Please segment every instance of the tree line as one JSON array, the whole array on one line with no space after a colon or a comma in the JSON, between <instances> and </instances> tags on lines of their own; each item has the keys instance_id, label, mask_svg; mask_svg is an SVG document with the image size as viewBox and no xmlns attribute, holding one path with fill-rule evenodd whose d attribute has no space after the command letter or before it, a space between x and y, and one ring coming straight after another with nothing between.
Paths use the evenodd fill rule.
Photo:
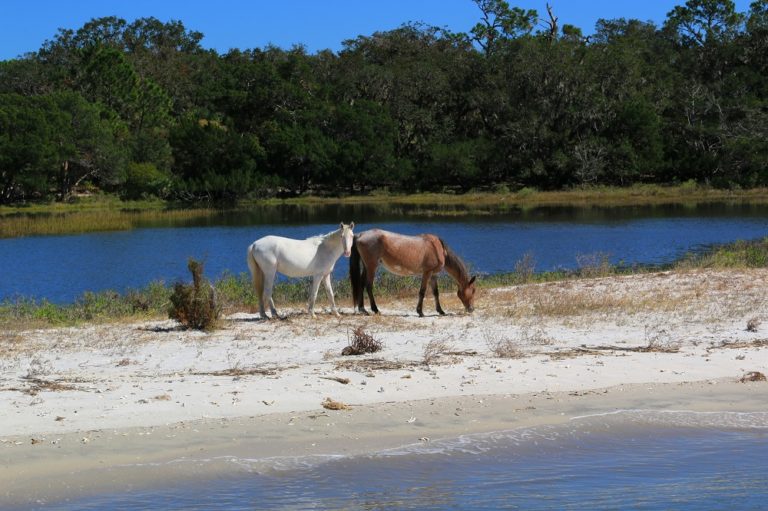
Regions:
<instances>
[{"instance_id":1,"label":"tree line","mask_svg":"<svg viewBox=\"0 0 768 511\"><path fill-rule=\"evenodd\" d=\"M737 12L732 0L690 0L670 11L662 25L634 19L600 19L589 37L574 25L562 24L549 5L545 14L510 6L504 0L472 0L478 7L478 22L467 34L415 23L345 41L341 50L309 53L302 47L231 50L224 55L201 47L202 33L188 29L180 22L143 18L130 22L114 17L95 18L76 30L62 29L36 51L0 64L0 203L70 198L76 189L98 189L128 198L154 196L177 200L220 200L314 193L361 193L383 187L398 191L540 188L557 189L587 185L630 185L636 183L678 183L692 180L720 187L754 187L768 184L768 0L753 1L747 12Z\"/></svg>"}]
</instances>

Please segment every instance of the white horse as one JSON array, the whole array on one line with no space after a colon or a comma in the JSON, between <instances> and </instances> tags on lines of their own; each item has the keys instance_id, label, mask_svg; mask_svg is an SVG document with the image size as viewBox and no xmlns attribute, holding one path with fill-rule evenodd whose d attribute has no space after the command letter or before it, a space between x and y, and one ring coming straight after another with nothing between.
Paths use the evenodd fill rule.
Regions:
<instances>
[{"instance_id":1,"label":"white horse","mask_svg":"<svg viewBox=\"0 0 768 511\"><path fill-rule=\"evenodd\" d=\"M336 262L343 253L346 258L350 256L353 238L354 221L347 226L342 222L337 230L324 235L319 235L302 240L298 240L276 236L266 236L249 245L247 261L255 289L258 295L261 318L269 319L265 311L265 304L269 303L273 319L278 316L272 297L272 293L277 271L289 277L301 277L312 276L312 283L309 296L308 312L315 318L314 307L320 283L324 282L334 315L339 316L336 306L332 288L330 275Z\"/></svg>"}]
</instances>

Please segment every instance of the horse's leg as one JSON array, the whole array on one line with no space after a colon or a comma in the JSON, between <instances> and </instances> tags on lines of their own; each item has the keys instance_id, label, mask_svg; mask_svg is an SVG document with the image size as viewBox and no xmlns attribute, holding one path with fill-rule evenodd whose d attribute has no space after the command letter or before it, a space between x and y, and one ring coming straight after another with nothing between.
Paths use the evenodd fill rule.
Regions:
<instances>
[{"instance_id":1,"label":"horse's leg","mask_svg":"<svg viewBox=\"0 0 768 511\"><path fill-rule=\"evenodd\" d=\"M314 275L312 278L311 289L310 287L308 310L309 313L313 319L316 317L314 311L314 307L319 287L323 275Z\"/></svg>"},{"instance_id":2,"label":"horse's leg","mask_svg":"<svg viewBox=\"0 0 768 511\"><path fill-rule=\"evenodd\" d=\"M364 294L367 288L367 270L364 264L362 267L360 278L360 288L358 294L355 298L355 306L358 312L360 312L366 315L370 315L369 314L365 307Z\"/></svg>"},{"instance_id":3,"label":"horse's leg","mask_svg":"<svg viewBox=\"0 0 768 511\"><path fill-rule=\"evenodd\" d=\"M268 303L270 307L273 319L275 318L279 318L279 315L275 307L274 302L272 296L273 289L276 276L276 271L274 269L268 272L264 270L264 282L263 299L263 303Z\"/></svg>"},{"instance_id":4,"label":"horse's leg","mask_svg":"<svg viewBox=\"0 0 768 511\"><path fill-rule=\"evenodd\" d=\"M379 310L376 304L373 293L373 284L375 277L376 268L377 268L375 264L373 264L369 271L367 264L364 271L365 285L369 299L371 309L375 314L379 314Z\"/></svg>"},{"instance_id":5,"label":"horse's leg","mask_svg":"<svg viewBox=\"0 0 768 511\"><path fill-rule=\"evenodd\" d=\"M419 292L419 297L417 307L417 312L420 317L423 317L423 302L426 292L427 285L430 281L432 273L428 271L423 274L421 286Z\"/></svg>"},{"instance_id":6,"label":"horse's leg","mask_svg":"<svg viewBox=\"0 0 768 511\"><path fill-rule=\"evenodd\" d=\"M436 307L436 311L441 315L445 315L445 311L442 308L439 301L439 293L438 289L437 276L433 275L430 280L430 284L434 296Z\"/></svg>"},{"instance_id":7,"label":"horse's leg","mask_svg":"<svg viewBox=\"0 0 768 511\"><path fill-rule=\"evenodd\" d=\"M247 261L252 278L254 289L258 299L260 316L263 319L267 319L265 309L265 305L263 297L264 274L250 250L249 249Z\"/></svg>"},{"instance_id":8,"label":"horse's leg","mask_svg":"<svg viewBox=\"0 0 768 511\"><path fill-rule=\"evenodd\" d=\"M369 312L365 309L364 296L365 291L367 288L367 269L364 264L362 267L360 279L360 289L358 290L358 294L355 298L355 306L359 312L361 312L366 315L369 315Z\"/></svg>"},{"instance_id":9,"label":"horse's leg","mask_svg":"<svg viewBox=\"0 0 768 511\"><path fill-rule=\"evenodd\" d=\"M323 282L325 286L328 297L331 303L332 311L335 316L339 317L340 315L337 309L333 292L331 281L331 276L329 272L323 279Z\"/></svg>"}]
</instances>

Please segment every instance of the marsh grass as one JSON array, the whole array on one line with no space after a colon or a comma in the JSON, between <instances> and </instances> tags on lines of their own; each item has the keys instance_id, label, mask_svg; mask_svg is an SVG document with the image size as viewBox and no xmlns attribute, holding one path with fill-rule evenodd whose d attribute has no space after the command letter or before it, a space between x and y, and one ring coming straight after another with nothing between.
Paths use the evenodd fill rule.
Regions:
<instances>
[{"instance_id":1,"label":"marsh grass","mask_svg":"<svg viewBox=\"0 0 768 511\"><path fill-rule=\"evenodd\" d=\"M208 209L144 210L120 209L114 210L108 209L94 211L90 210L69 212L35 213L17 213L0 216L0 238L7 238L40 235L76 234L92 232L129 230L147 224L165 224L172 225L186 221L191 222L206 219L219 211Z\"/></svg>"},{"instance_id":2,"label":"marsh grass","mask_svg":"<svg viewBox=\"0 0 768 511\"><path fill-rule=\"evenodd\" d=\"M716 245L705 251L696 254L688 253L673 266L678 269L721 268L757 268L768 267L768 237L759 240L745 241L741 240L730 244Z\"/></svg>"},{"instance_id":3,"label":"marsh grass","mask_svg":"<svg viewBox=\"0 0 768 511\"><path fill-rule=\"evenodd\" d=\"M297 198L245 201L213 208L209 205L179 204L159 200L121 201L118 197L102 194L78 198L72 203L45 203L16 206L0 206L0 238L35 235L44 235L130 229L147 222L172 224L187 220L198 221L211 218L222 212L247 208L291 205L312 207L329 205L365 204L386 206L391 213L406 215L414 214L432 216L487 215L512 208L528 208L540 206L616 206L658 204L693 204L701 202L725 201L764 204L768 201L768 190L761 188L746 190L722 190L687 182L677 186L639 184L628 187L581 187L559 191L540 191L533 188L524 188L514 191L503 185L491 191L473 191L466 193L442 193L392 194L385 190L363 196L333 197L306 196ZM398 212L397 205L410 207Z\"/></svg>"}]
</instances>

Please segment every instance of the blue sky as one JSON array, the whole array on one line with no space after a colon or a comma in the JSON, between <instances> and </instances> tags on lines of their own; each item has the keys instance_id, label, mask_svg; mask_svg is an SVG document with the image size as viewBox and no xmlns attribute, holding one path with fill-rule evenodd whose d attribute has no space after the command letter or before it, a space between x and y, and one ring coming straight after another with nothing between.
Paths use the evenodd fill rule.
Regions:
<instances>
[{"instance_id":1,"label":"blue sky","mask_svg":"<svg viewBox=\"0 0 768 511\"><path fill-rule=\"evenodd\" d=\"M10 59L30 51L36 51L46 39L51 39L61 27L76 29L92 18L113 15L132 21L137 18L153 16L163 21L181 20L187 28L204 33L203 46L223 53L232 48L256 48L272 44L286 48L299 43L305 45L310 52L328 48L338 52L343 40L395 28L409 21L419 21L457 31L468 31L479 19L479 11L471 0L222 0L215 1L178 0L2 0L0 19L0 60ZM550 0L561 25L567 23L581 27L585 34L592 32L597 19L625 17L652 21L660 25L670 10L685 0ZM546 13L544 0L510 0L510 5L539 11L540 16ZM735 3L739 11L747 11L750 0L740 0Z\"/></svg>"}]
</instances>

